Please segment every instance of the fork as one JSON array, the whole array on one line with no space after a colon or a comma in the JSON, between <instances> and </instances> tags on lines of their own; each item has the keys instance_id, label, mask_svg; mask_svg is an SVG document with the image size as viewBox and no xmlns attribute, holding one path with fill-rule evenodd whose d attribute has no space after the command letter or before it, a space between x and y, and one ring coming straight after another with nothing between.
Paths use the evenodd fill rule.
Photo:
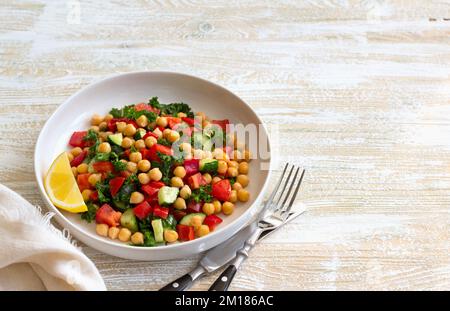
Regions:
<instances>
[{"instance_id":1,"label":"fork","mask_svg":"<svg viewBox=\"0 0 450 311\"><path fill-rule=\"evenodd\" d=\"M260 236L272 229L282 225L285 223L289 215L306 171L302 169L299 177L300 168L293 165L289 169L289 162L284 167L281 177L270 196L264 205L261 215L257 222L257 227L252 235L245 241L244 245L237 253L236 257L210 287L208 291L226 291L231 283L237 271L243 262L248 258L250 250L254 247ZM291 177L294 171L296 171L292 179ZM287 178L284 178L288 170Z\"/></svg>"}]
</instances>

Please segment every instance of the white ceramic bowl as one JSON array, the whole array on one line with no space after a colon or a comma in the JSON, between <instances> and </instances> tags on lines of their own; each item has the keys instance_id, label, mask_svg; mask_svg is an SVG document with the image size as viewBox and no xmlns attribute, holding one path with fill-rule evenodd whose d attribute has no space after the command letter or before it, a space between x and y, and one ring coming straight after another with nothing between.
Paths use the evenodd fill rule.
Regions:
<instances>
[{"instance_id":1,"label":"white ceramic bowl","mask_svg":"<svg viewBox=\"0 0 450 311\"><path fill-rule=\"evenodd\" d=\"M221 119L228 118L233 123L252 124L263 124L255 112L241 99L226 89L208 81L188 75L168 72L137 72L118 75L99 81L84 88L72 96L59 106L43 127L36 144L34 164L38 186L44 200L60 225L69 230L73 236L89 246L111 255L129 259L142 260L165 260L186 257L206 250L223 242L238 231L258 212L264 191L268 183L270 171L260 169L260 159L255 159L250 162L250 183L248 188L251 194L251 200L245 204L239 203L232 215L223 217L224 221L215 231L204 237L190 241L166 246L152 247L137 247L98 236L95 232L95 224L83 222L78 214L73 214L57 209L48 198L43 185L43 177L56 156L68 148L68 141L73 131L88 129L90 118L94 113L105 114L113 107L121 107L125 105L146 102L153 96L158 96L161 102L184 102L190 105L194 111L202 111L212 118ZM270 151L267 133L264 127L260 127L259 137L267 142ZM265 161L270 165L270 159Z\"/></svg>"}]
</instances>

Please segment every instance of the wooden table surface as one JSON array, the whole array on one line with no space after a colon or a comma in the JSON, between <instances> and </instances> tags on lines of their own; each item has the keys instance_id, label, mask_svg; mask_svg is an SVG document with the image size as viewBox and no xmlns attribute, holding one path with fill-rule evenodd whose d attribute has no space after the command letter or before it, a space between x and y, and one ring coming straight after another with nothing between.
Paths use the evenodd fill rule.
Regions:
<instances>
[{"instance_id":1,"label":"wooden table surface","mask_svg":"<svg viewBox=\"0 0 450 311\"><path fill-rule=\"evenodd\" d=\"M308 171L300 197L308 209L304 215L256 247L232 284L232 290L265 290L450 289L450 3L443 1L245 1L214 1L207 2L182 0L162 1L14 1L2 0L0 6L0 182L16 191L35 204L44 205L38 193L33 171L33 148L40 129L51 113L70 95L92 82L114 73L148 70L178 71L203 77L227 87L247 101L268 124L279 124L278 152L282 161L288 160L304 165ZM97 265L110 290L154 290L194 267L198 257L175 261L153 263L122 260L85 247L84 251ZM217 277L216 273L201 280L192 289L203 290Z\"/></svg>"}]
</instances>

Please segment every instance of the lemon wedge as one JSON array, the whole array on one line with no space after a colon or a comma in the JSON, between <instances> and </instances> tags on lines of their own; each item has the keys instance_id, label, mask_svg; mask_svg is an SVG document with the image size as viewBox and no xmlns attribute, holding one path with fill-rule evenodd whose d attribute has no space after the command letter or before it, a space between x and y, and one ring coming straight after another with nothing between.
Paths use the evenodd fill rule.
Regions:
<instances>
[{"instance_id":1,"label":"lemon wedge","mask_svg":"<svg viewBox=\"0 0 450 311\"><path fill-rule=\"evenodd\" d=\"M70 163L66 152L62 152L53 162L44 180L45 189L52 203L59 208L74 213L79 213L87 211L87 207L83 199L83 198L71 169Z\"/></svg>"}]
</instances>

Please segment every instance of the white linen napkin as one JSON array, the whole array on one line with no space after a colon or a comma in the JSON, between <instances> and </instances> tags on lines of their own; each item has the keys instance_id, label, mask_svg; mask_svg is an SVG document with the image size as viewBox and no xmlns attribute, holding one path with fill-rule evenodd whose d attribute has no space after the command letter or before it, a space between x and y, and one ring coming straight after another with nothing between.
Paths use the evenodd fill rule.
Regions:
<instances>
[{"instance_id":1,"label":"white linen napkin","mask_svg":"<svg viewBox=\"0 0 450 311\"><path fill-rule=\"evenodd\" d=\"M33 206L23 198L8 188L0 184L0 290L106 290L105 285L97 269L90 259L84 255L71 239L67 231L60 231L49 222L54 213L41 214L40 208Z\"/></svg>"}]
</instances>

